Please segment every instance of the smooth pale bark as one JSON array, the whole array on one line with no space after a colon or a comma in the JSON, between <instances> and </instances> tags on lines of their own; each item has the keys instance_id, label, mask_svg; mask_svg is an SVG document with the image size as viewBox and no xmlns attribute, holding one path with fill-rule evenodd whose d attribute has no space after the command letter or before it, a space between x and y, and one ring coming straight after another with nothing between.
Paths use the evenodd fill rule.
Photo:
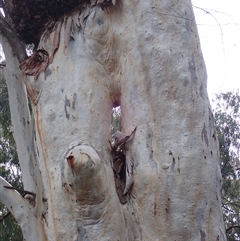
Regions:
<instances>
[{"instance_id":1,"label":"smooth pale bark","mask_svg":"<svg viewBox=\"0 0 240 241\"><path fill-rule=\"evenodd\" d=\"M159 1L123 1L109 7L92 6L59 22L52 33L44 35L38 47L48 52L50 64L44 72L36 72L35 77L24 76L24 81L33 104L37 148L43 196L47 201L47 211L42 207L46 240L200 240L226 240L221 209L220 187L221 177L218 160L218 148L211 111L206 90L206 72L190 1L180 0L171 0L166 3ZM129 153L134 162L134 184L127 194L127 204L121 204L116 192L113 172L110 163L110 127L112 106L121 105L123 133L129 134L137 125L137 130L134 137L128 145ZM28 71L26 62L22 67L24 71ZM37 196L41 195L36 188Z\"/></svg>"},{"instance_id":2,"label":"smooth pale bark","mask_svg":"<svg viewBox=\"0 0 240 241\"><path fill-rule=\"evenodd\" d=\"M14 190L5 188L7 186L11 187L12 186L1 177L0 178L0 190L1 196L0 194L1 201L5 204L8 209L13 215L17 221L21 226L22 232L23 232L24 240L36 240L36 237L40 238L37 240L46 240L44 236L44 232L42 228L41 221L41 219L36 217L33 211L32 212L32 207L19 193Z\"/></svg>"},{"instance_id":3,"label":"smooth pale bark","mask_svg":"<svg viewBox=\"0 0 240 241\"><path fill-rule=\"evenodd\" d=\"M23 76L18 66L19 64L15 54L13 52L9 43L5 38L1 38L1 43L5 52L6 61L7 63L4 73L6 77L9 97L9 102L11 113L12 129L17 148L18 156L21 168L22 178L25 190L32 192L37 193L37 197L34 200L35 205L34 207L30 205L29 200L22 198L19 193L16 195L17 192L13 190L6 190L3 186L9 186L11 185L1 180L0 187L0 199L8 208L21 226L25 240L33 240L36 236L43 240L44 235L42 219L43 219L42 213L44 213L46 209L46 205L42 201L43 198L42 193L42 183L38 159L37 159L35 142L34 137L34 121L33 114L30 118L29 108L29 104L27 99L26 88L22 80ZM17 197L17 199L11 201L9 200Z\"/></svg>"}]
</instances>

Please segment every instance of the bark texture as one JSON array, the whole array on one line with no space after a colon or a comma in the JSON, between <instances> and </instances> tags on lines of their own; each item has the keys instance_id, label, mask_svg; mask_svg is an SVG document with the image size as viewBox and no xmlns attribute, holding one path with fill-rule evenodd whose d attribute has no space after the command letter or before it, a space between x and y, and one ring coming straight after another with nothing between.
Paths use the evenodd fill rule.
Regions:
<instances>
[{"instance_id":1,"label":"bark texture","mask_svg":"<svg viewBox=\"0 0 240 241\"><path fill-rule=\"evenodd\" d=\"M206 89L207 77L192 9L191 1L182 0L156 1L122 1L103 7L98 4L92 4L57 22L52 30L46 30L41 39L35 57L22 63L23 79L33 106L36 137L36 165L42 176L34 179L42 182L30 187L31 191L35 191L39 200L44 200L42 204L37 203L34 209L40 208L41 215L35 214L44 233L38 240L119 240L123 241L148 240L202 240L226 240L222 216L220 191L221 177L218 160L218 148L212 116ZM116 191L113 171L111 165L110 144L110 127L112 106L121 105L123 133L128 134L137 126L136 134L127 145L127 158L133 162L133 185L125 196L126 204L121 203ZM30 240L25 232L25 240Z\"/></svg>"}]
</instances>

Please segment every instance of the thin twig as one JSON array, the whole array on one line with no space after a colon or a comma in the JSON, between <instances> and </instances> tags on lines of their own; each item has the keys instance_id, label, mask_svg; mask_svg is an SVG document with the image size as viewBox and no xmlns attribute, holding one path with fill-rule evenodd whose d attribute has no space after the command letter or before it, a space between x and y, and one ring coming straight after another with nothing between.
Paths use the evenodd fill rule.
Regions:
<instances>
[{"instance_id":1,"label":"thin twig","mask_svg":"<svg viewBox=\"0 0 240 241\"><path fill-rule=\"evenodd\" d=\"M240 207L240 203L234 202L231 202L227 203L223 203L223 205L233 205L239 207Z\"/></svg>"}]
</instances>

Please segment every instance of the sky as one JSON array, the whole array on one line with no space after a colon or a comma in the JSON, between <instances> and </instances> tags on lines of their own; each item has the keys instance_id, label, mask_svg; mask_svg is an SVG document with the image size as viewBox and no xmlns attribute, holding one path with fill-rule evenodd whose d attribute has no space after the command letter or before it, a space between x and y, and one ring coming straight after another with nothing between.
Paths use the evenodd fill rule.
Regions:
<instances>
[{"instance_id":1,"label":"sky","mask_svg":"<svg viewBox=\"0 0 240 241\"><path fill-rule=\"evenodd\" d=\"M192 0L193 7L200 37L201 47L205 61L208 75L208 91L210 99L213 99L216 93L230 91L240 91L240 16L239 12L240 6L240 0ZM206 10L206 11L196 8L197 7L202 8Z\"/></svg>"}]
</instances>

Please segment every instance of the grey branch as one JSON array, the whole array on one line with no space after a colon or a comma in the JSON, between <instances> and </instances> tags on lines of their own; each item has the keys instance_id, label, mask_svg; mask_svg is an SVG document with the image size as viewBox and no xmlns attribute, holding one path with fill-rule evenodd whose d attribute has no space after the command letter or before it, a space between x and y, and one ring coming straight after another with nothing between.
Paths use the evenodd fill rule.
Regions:
<instances>
[{"instance_id":1,"label":"grey branch","mask_svg":"<svg viewBox=\"0 0 240 241\"><path fill-rule=\"evenodd\" d=\"M11 27L8 22L6 22L4 18L1 15L0 17L0 34L2 34L8 41L11 46L13 52L17 58L19 62L19 63L23 61L27 58L26 49L25 51L25 46L20 40L18 36L14 30Z\"/></svg>"}]
</instances>

